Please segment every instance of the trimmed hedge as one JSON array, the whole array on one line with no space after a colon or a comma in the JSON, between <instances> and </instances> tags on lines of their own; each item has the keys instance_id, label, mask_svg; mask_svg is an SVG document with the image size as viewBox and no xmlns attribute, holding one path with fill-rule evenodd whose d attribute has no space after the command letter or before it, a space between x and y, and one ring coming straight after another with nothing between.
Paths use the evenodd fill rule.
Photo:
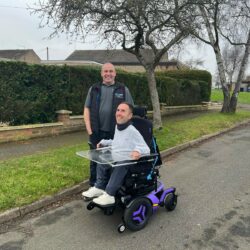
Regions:
<instances>
[{"instance_id":1,"label":"trimmed hedge","mask_svg":"<svg viewBox=\"0 0 250 250\"><path fill-rule=\"evenodd\" d=\"M56 120L56 110L64 109L71 110L75 115L82 114L84 103L89 88L92 84L101 81L100 71L100 67L80 66L58 66L36 65L30 65L20 62L0 62L0 121L4 122L8 122L12 125L52 122ZM157 85L160 101L170 105L184 105L197 104L210 99L211 87L211 76L207 71L184 71L177 70L157 73ZM146 77L143 73L129 73L119 70L117 74L117 81L124 83L128 86L136 104L141 105L147 105L150 110L152 106Z\"/></svg>"},{"instance_id":2,"label":"trimmed hedge","mask_svg":"<svg viewBox=\"0 0 250 250\"><path fill-rule=\"evenodd\" d=\"M198 84L200 88L200 97L202 101L210 101L211 92L212 84L212 76L208 71L202 70L192 70L186 69L184 70L171 70L163 72L158 72L155 74L159 77L163 76L173 78L177 80L181 80L185 79L185 81L189 80L195 84Z\"/></svg>"}]
</instances>

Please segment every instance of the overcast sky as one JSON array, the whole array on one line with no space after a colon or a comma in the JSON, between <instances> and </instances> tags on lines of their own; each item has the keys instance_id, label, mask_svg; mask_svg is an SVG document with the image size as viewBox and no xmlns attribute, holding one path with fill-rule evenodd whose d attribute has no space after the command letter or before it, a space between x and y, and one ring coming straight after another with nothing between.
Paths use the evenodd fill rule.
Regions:
<instances>
[{"instance_id":1,"label":"overcast sky","mask_svg":"<svg viewBox=\"0 0 250 250\"><path fill-rule=\"evenodd\" d=\"M26 9L28 5L32 7L37 0L0 0L0 49L33 49L43 61L47 59L47 52L46 48L48 47L49 55L49 60L63 60L75 50L86 49L106 49L105 44L99 44L95 43L93 37L91 40L84 43L75 41L68 40L66 36L62 34L58 38L48 39L48 36L52 33L52 29L48 28L39 28L40 20L37 15L31 15L29 10ZM190 46L188 52L182 53L180 59L184 61L191 58L194 59L199 58L204 60L203 68L209 71L213 74L215 73L216 67L214 54L212 50L209 46L202 46L201 48L197 48L194 46Z\"/></svg>"}]
</instances>

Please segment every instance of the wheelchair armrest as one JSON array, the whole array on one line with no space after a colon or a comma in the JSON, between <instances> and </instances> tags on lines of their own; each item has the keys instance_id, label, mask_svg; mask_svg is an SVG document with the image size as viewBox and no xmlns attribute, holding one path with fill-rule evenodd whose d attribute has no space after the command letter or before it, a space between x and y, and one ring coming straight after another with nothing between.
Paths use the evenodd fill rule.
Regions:
<instances>
[{"instance_id":1,"label":"wheelchair armrest","mask_svg":"<svg viewBox=\"0 0 250 250\"><path fill-rule=\"evenodd\" d=\"M154 154L143 156L137 161L139 162L143 162L155 160L154 159L158 156L160 155L158 153L154 153Z\"/></svg>"},{"instance_id":2,"label":"wheelchair armrest","mask_svg":"<svg viewBox=\"0 0 250 250\"><path fill-rule=\"evenodd\" d=\"M156 153L149 155L145 155L136 160L130 159L132 160L126 160L119 162L113 162L111 165L112 167L119 166L134 165L138 163L143 163L150 162L154 161L157 156L159 156L159 154L157 153Z\"/></svg>"}]
</instances>

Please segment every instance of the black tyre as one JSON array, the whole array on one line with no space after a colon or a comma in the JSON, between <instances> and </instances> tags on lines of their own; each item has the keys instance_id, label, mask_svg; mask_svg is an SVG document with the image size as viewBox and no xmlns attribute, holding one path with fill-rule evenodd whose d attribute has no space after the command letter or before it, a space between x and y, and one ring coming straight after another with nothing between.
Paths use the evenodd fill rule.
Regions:
<instances>
[{"instance_id":1,"label":"black tyre","mask_svg":"<svg viewBox=\"0 0 250 250\"><path fill-rule=\"evenodd\" d=\"M95 206L96 205L92 202L90 202L87 206L88 211L89 210L92 210Z\"/></svg>"},{"instance_id":2,"label":"black tyre","mask_svg":"<svg viewBox=\"0 0 250 250\"><path fill-rule=\"evenodd\" d=\"M164 204L165 208L169 211L173 211L175 208L177 204L177 195L173 193L170 193L166 195L164 199Z\"/></svg>"},{"instance_id":3,"label":"black tyre","mask_svg":"<svg viewBox=\"0 0 250 250\"><path fill-rule=\"evenodd\" d=\"M152 214L152 205L148 198L138 198L134 200L133 200L125 210L124 215L124 221L127 228L133 231L137 231L140 230L145 227L148 222L149 219Z\"/></svg>"}]
</instances>

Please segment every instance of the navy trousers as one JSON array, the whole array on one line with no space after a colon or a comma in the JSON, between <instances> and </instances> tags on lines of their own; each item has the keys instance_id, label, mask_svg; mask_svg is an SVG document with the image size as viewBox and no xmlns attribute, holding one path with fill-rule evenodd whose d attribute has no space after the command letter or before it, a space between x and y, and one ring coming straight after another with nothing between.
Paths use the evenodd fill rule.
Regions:
<instances>
[{"instance_id":1,"label":"navy trousers","mask_svg":"<svg viewBox=\"0 0 250 250\"><path fill-rule=\"evenodd\" d=\"M90 136L89 140L90 144L91 142L90 149L96 149L96 145L103 139L111 139L111 133L109 132L101 131L100 130L98 134L94 133L94 134ZM90 163L90 173L89 184L90 186L94 186L96 182L97 170L97 163L92 161Z\"/></svg>"},{"instance_id":2,"label":"navy trousers","mask_svg":"<svg viewBox=\"0 0 250 250\"><path fill-rule=\"evenodd\" d=\"M122 185L124 181L124 179L129 169L129 165L127 166L110 167L109 165L97 164L97 180L95 186L97 188L105 190L109 195L114 196L119 189Z\"/></svg>"}]
</instances>

